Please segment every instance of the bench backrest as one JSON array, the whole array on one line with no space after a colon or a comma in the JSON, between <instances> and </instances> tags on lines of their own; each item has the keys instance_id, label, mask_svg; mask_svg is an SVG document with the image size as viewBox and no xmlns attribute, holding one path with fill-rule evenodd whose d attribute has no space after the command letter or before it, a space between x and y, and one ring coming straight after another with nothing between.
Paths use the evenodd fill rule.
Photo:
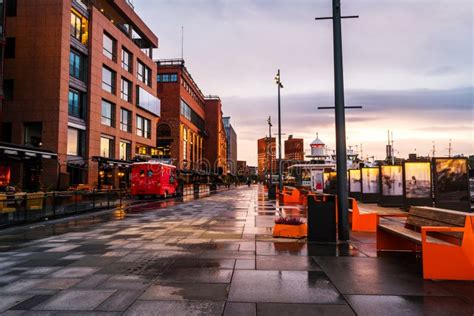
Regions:
<instances>
[{"instance_id":1,"label":"bench backrest","mask_svg":"<svg viewBox=\"0 0 474 316\"><path fill-rule=\"evenodd\" d=\"M405 226L420 233L422 226L434 226L457 227L464 227L466 219L466 215L461 212L453 211L430 207L426 207L412 206L409 211ZM458 242L462 240L463 234L461 233L446 232L444 233L436 233L437 237L451 241Z\"/></svg>"}]
</instances>

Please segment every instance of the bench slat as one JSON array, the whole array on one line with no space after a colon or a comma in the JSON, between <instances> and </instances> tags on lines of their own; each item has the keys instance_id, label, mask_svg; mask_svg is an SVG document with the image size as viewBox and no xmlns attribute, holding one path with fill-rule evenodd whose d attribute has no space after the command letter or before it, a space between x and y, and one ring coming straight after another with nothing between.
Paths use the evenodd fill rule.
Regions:
<instances>
[{"instance_id":1,"label":"bench slat","mask_svg":"<svg viewBox=\"0 0 474 316\"><path fill-rule=\"evenodd\" d=\"M381 224L380 223L377 227L389 232L390 232L408 239L418 244L422 243L421 233L419 233L399 225ZM447 245L451 245L451 243L435 238L428 236L427 237L427 241L431 243L434 243Z\"/></svg>"},{"instance_id":2,"label":"bench slat","mask_svg":"<svg viewBox=\"0 0 474 316\"><path fill-rule=\"evenodd\" d=\"M409 214L412 215L432 220L435 224L431 226L453 226L464 227L466 215L465 214L454 212L446 212L446 210L429 207L417 207L415 206L410 208ZM441 224L436 224L437 221Z\"/></svg>"}]
</instances>

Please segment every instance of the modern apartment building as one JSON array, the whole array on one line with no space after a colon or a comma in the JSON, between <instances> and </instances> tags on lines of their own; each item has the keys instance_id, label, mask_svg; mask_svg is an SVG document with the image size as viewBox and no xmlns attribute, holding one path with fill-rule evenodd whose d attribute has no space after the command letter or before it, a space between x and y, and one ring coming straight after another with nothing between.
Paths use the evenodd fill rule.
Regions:
<instances>
[{"instance_id":1,"label":"modern apartment building","mask_svg":"<svg viewBox=\"0 0 474 316\"><path fill-rule=\"evenodd\" d=\"M288 139L284 141L284 154L285 152L284 159L287 160L304 160L304 140L301 138L294 138L293 135L289 135Z\"/></svg>"},{"instance_id":2,"label":"modern apartment building","mask_svg":"<svg viewBox=\"0 0 474 316\"><path fill-rule=\"evenodd\" d=\"M204 156L209 164L211 172L220 175L227 173L227 139L223 119L222 104L221 99L217 96L210 96L205 96L205 122L207 137L205 145Z\"/></svg>"},{"instance_id":3,"label":"modern apartment building","mask_svg":"<svg viewBox=\"0 0 474 316\"><path fill-rule=\"evenodd\" d=\"M230 117L223 117L224 128L226 132L227 150L226 154L227 156L227 169L230 174L236 175L238 170L237 151L237 135L230 121Z\"/></svg>"},{"instance_id":4,"label":"modern apartment building","mask_svg":"<svg viewBox=\"0 0 474 316\"><path fill-rule=\"evenodd\" d=\"M160 114L160 101L156 96L156 68L152 59L152 50L158 47L158 39L140 18L128 0L18 0L10 1L6 19L6 41L9 54L5 54L4 81L5 98L1 112L2 141L50 150L58 154L58 160L43 165L42 181L45 186L66 188L71 185L82 183L97 187L117 187L126 185L127 166L133 157L156 155L156 127ZM12 174L17 181L27 173L27 168L21 168Z\"/></svg>"},{"instance_id":5,"label":"modern apartment building","mask_svg":"<svg viewBox=\"0 0 474 316\"><path fill-rule=\"evenodd\" d=\"M203 159L204 142L208 135L205 128L205 99L203 94L198 86L185 66L185 61L181 59L173 59L169 60L160 60L156 62L157 74L157 94L162 102L162 116L157 128L157 140L158 156L163 159L170 160L182 170L195 171L204 170L206 165Z\"/></svg>"},{"instance_id":6,"label":"modern apartment building","mask_svg":"<svg viewBox=\"0 0 474 316\"><path fill-rule=\"evenodd\" d=\"M265 137L258 140L258 174L263 176L269 171L271 166L271 174L278 174L277 166L276 151L276 139L272 136L269 140L269 137ZM271 164L269 163L271 159Z\"/></svg>"}]
</instances>

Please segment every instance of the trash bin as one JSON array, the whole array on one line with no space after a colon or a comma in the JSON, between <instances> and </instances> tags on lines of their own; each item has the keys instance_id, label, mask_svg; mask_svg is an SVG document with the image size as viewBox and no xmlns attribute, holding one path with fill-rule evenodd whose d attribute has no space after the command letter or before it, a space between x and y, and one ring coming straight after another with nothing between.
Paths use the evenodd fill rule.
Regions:
<instances>
[{"instance_id":1,"label":"trash bin","mask_svg":"<svg viewBox=\"0 0 474 316\"><path fill-rule=\"evenodd\" d=\"M270 186L269 184L268 193L268 198L271 199L276 199L276 184L271 184Z\"/></svg>"},{"instance_id":2,"label":"trash bin","mask_svg":"<svg viewBox=\"0 0 474 316\"><path fill-rule=\"evenodd\" d=\"M336 210L335 212L336 199L336 195L326 195L322 196L308 195L308 211L307 218L308 240L310 242L337 242L336 229Z\"/></svg>"}]
</instances>

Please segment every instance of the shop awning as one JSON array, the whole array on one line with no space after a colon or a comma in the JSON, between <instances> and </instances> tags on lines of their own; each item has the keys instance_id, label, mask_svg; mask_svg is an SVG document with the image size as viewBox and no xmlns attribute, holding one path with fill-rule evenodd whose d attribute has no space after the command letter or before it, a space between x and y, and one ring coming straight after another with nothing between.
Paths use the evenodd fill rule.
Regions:
<instances>
[{"instance_id":1,"label":"shop awning","mask_svg":"<svg viewBox=\"0 0 474 316\"><path fill-rule=\"evenodd\" d=\"M97 156L93 156L91 161L95 161L102 164L107 164L110 166L123 167L127 167L131 165L133 163L130 161L126 160L122 160Z\"/></svg>"},{"instance_id":2,"label":"shop awning","mask_svg":"<svg viewBox=\"0 0 474 316\"><path fill-rule=\"evenodd\" d=\"M53 159L57 159L57 154L51 151L35 147L21 145L3 142L0 142L0 155L8 156L22 159L36 158Z\"/></svg>"}]
</instances>

